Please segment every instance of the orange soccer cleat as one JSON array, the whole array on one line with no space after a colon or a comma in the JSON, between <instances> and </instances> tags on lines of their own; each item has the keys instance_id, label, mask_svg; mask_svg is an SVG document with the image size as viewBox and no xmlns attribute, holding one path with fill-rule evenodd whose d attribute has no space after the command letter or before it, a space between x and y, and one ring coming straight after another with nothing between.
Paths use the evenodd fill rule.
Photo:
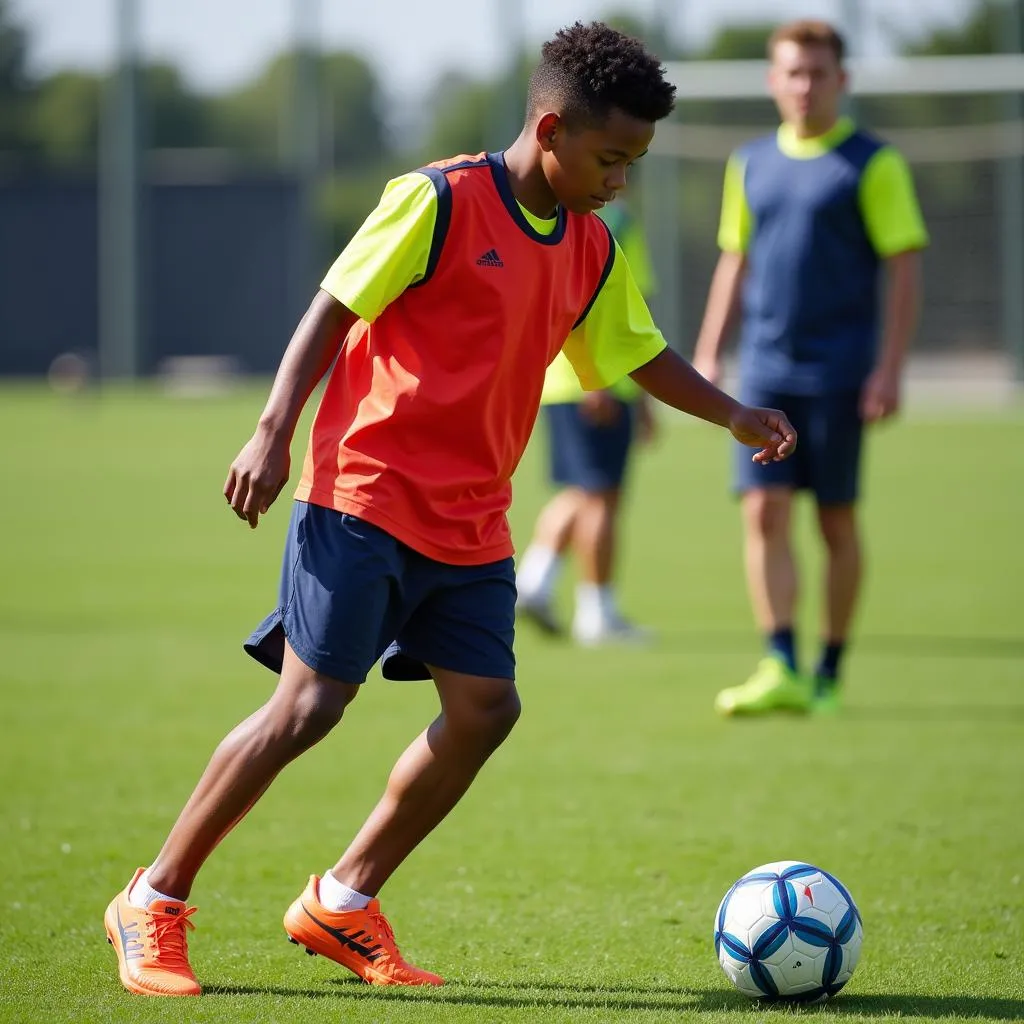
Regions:
<instances>
[{"instance_id":1,"label":"orange soccer cleat","mask_svg":"<svg viewBox=\"0 0 1024 1024\"><path fill-rule=\"evenodd\" d=\"M126 989L137 994L159 996L197 996L202 992L189 964L187 946L187 930L194 927L189 919L197 909L177 900L158 901L146 908L132 907L127 896L145 869L139 868L127 887L112 900L104 914L104 924L108 940L117 952L120 979Z\"/></svg>"},{"instance_id":2,"label":"orange soccer cleat","mask_svg":"<svg viewBox=\"0 0 1024 1024\"><path fill-rule=\"evenodd\" d=\"M396 945L391 926L381 911L378 900L373 899L364 910L333 911L322 906L319 901L319 877L313 875L301 896L289 908L284 917L284 926L291 942L304 946L309 953L322 955L347 968L367 983L377 985L443 985L443 979L404 960Z\"/></svg>"}]
</instances>

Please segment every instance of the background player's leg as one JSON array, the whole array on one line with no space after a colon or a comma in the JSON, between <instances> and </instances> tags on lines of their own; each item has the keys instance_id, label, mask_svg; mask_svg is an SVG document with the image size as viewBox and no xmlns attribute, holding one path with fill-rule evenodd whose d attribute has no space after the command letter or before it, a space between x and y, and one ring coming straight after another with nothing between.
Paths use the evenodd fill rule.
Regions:
<instances>
[{"instance_id":1,"label":"background player's leg","mask_svg":"<svg viewBox=\"0 0 1024 1024\"><path fill-rule=\"evenodd\" d=\"M819 524L826 549L826 597L824 623L826 637L833 641L845 641L849 632L859 594L863 568L863 558L855 505L818 507Z\"/></svg>"},{"instance_id":2,"label":"background player's leg","mask_svg":"<svg viewBox=\"0 0 1024 1024\"><path fill-rule=\"evenodd\" d=\"M285 765L325 736L340 721L345 708L357 694L359 686L340 682L308 668L286 644L282 674L271 700L229 733L216 750L147 875L148 883L159 892L186 900L199 869L222 838L244 817Z\"/></svg>"},{"instance_id":3,"label":"background player's leg","mask_svg":"<svg viewBox=\"0 0 1024 1024\"><path fill-rule=\"evenodd\" d=\"M841 505L819 505L818 510L819 523L826 550L825 591L825 604L823 620L824 639L822 653L815 673L819 699L826 696L825 691L832 691L840 673L840 664L856 608L863 571L863 557L855 504Z\"/></svg>"},{"instance_id":4,"label":"background player's leg","mask_svg":"<svg viewBox=\"0 0 1024 1024\"><path fill-rule=\"evenodd\" d=\"M573 547L581 580L595 586L607 586L612 580L617 535L616 522L620 499L620 489L613 488L605 490L590 492L580 492L580 502L573 533Z\"/></svg>"},{"instance_id":5,"label":"background player's leg","mask_svg":"<svg viewBox=\"0 0 1024 1024\"><path fill-rule=\"evenodd\" d=\"M798 586L796 566L791 544L790 529L793 492L790 488L772 487L747 490L743 495L742 502L745 537L745 561L749 594L755 618L761 631L769 637L778 632L793 628Z\"/></svg>"},{"instance_id":6,"label":"background player's leg","mask_svg":"<svg viewBox=\"0 0 1024 1024\"><path fill-rule=\"evenodd\" d=\"M514 681L473 676L430 667L441 702L441 714L404 752L392 770L385 793L337 864L330 870L335 879L359 893L374 896L401 863L456 805L488 758L506 738L520 715L520 704Z\"/></svg>"},{"instance_id":7,"label":"background player's leg","mask_svg":"<svg viewBox=\"0 0 1024 1024\"><path fill-rule=\"evenodd\" d=\"M584 494L580 489L571 486L564 488L554 495L539 513L531 540L517 567L518 611L532 619L547 632L556 633L562 631L552 607L555 586L562 563L562 557L572 539Z\"/></svg>"},{"instance_id":8,"label":"background player's leg","mask_svg":"<svg viewBox=\"0 0 1024 1024\"><path fill-rule=\"evenodd\" d=\"M618 486L584 492L573 536L573 550L579 573L573 631L576 640L585 644L595 644L607 641L641 642L649 638L648 632L625 619L619 610L613 580L615 569L619 514L622 492Z\"/></svg>"},{"instance_id":9,"label":"background player's leg","mask_svg":"<svg viewBox=\"0 0 1024 1024\"><path fill-rule=\"evenodd\" d=\"M796 672L796 653L793 627L797 594L797 572L790 537L793 488L774 486L745 490L742 500L745 540L745 560L749 593L755 617L767 640L768 654L745 683L721 691L716 698L715 707L722 714L756 714L777 710L804 711L810 706L811 688Z\"/></svg>"},{"instance_id":10,"label":"background player's leg","mask_svg":"<svg viewBox=\"0 0 1024 1024\"><path fill-rule=\"evenodd\" d=\"M541 510L536 521L530 547L537 546L548 549L560 555L565 552L573 536L575 520L584 497L583 492L574 487L566 487L554 495ZM518 574L522 575L522 567Z\"/></svg>"}]
</instances>

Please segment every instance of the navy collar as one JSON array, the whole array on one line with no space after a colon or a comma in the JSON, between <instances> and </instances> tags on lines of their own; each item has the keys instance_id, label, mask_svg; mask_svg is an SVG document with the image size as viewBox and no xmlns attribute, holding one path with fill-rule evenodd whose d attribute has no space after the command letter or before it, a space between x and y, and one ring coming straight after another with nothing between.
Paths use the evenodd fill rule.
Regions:
<instances>
[{"instance_id":1,"label":"navy collar","mask_svg":"<svg viewBox=\"0 0 1024 1024\"><path fill-rule=\"evenodd\" d=\"M565 209L559 204L556 209L557 222L554 230L549 234L543 234L537 231L525 216L511 190L503 152L488 153L486 157L491 170L493 180L504 205L517 225L527 236L541 244L552 245L559 243L564 236L567 218Z\"/></svg>"}]
</instances>

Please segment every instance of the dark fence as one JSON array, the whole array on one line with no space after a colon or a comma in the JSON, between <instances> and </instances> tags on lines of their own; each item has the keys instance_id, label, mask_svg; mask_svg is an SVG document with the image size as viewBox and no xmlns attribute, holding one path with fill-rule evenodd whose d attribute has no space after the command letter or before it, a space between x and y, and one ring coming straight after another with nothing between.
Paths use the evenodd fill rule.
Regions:
<instances>
[{"instance_id":1,"label":"dark fence","mask_svg":"<svg viewBox=\"0 0 1024 1024\"><path fill-rule=\"evenodd\" d=\"M149 184L144 190L140 213L140 366L143 373L153 372L165 358L186 355L226 355L234 358L243 372L272 373L297 321L316 288L316 280L299 281L299 192L294 179L278 177L210 184ZM97 190L93 180L36 179L0 182L0 375L44 374L55 356L66 351L96 354L99 344L99 284Z\"/></svg>"}]
</instances>

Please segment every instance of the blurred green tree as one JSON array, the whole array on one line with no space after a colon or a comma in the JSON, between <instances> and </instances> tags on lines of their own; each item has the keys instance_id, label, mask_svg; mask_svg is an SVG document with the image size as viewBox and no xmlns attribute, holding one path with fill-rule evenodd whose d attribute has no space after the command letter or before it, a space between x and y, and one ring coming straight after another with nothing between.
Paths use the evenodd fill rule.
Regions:
<instances>
[{"instance_id":1,"label":"blurred green tree","mask_svg":"<svg viewBox=\"0 0 1024 1024\"><path fill-rule=\"evenodd\" d=\"M321 108L317 115L320 134L322 161L325 168L341 170L365 167L379 162L387 152L387 138L380 87L373 69L362 57L348 52L337 52L320 56L317 71L321 86ZM248 159L264 166L286 167L291 165L295 144L294 90L296 59L294 52L276 57L257 78L237 89L208 99L210 136L217 144L244 154Z\"/></svg>"},{"instance_id":2,"label":"blurred green tree","mask_svg":"<svg viewBox=\"0 0 1024 1024\"><path fill-rule=\"evenodd\" d=\"M28 142L28 117L32 83L29 78L26 61L28 47L26 30L14 21L8 0L0 0L0 151L24 149Z\"/></svg>"}]
</instances>

